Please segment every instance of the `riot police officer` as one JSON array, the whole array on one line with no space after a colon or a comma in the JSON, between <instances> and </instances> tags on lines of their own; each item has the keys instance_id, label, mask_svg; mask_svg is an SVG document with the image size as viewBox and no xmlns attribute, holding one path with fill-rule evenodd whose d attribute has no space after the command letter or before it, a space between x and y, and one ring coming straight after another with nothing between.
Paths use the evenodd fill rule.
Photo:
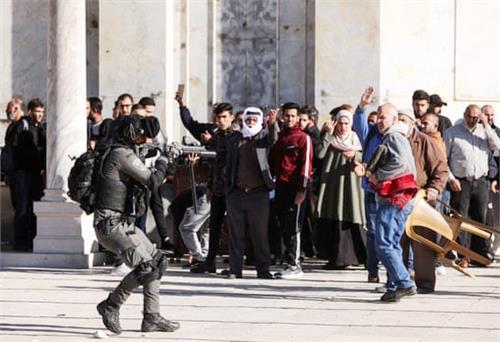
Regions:
<instances>
[{"instance_id":1,"label":"riot police officer","mask_svg":"<svg viewBox=\"0 0 500 342\"><path fill-rule=\"evenodd\" d=\"M144 332L159 331L173 332L179 328L180 324L163 318L160 314L159 292L161 276L165 273L167 265L167 256L153 245L143 232L134 225L135 219L145 212L144 191L158 187L168 174L172 173L175 168L175 154L161 155L156 162L154 168L147 168L137 155L137 147L145 142L146 136L143 118L131 116L122 119L117 131L116 144L98 164L96 194L96 207L94 215L94 225L97 238L100 244L119 255L127 265L133 269L109 295L107 299L98 304L97 309L107 329L117 334L121 333L119 318L119 309L135 288L142 286L144 298L143 318L141 330Z\"/></svg>"}]
</instances>

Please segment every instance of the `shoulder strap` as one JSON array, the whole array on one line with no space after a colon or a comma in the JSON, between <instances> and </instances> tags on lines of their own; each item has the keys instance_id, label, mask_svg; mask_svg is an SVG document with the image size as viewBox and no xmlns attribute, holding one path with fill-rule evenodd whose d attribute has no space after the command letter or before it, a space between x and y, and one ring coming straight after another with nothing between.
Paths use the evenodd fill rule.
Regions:
<instances>
[{"instance_id":1,"label":"shoulder strap","mask_svg":"<svg viewBox=\"0 0 500 342\"><path fill-rule=\"evenodd\" d=\"M102 173L104 162L107 158L112 149L113 149L119 146L119 145L112 144L108 146L102 151L102 153L99 157L98 163L99 161L99 166L98 173L100 177L102 175Z\"/></svg>"}]
</instances>

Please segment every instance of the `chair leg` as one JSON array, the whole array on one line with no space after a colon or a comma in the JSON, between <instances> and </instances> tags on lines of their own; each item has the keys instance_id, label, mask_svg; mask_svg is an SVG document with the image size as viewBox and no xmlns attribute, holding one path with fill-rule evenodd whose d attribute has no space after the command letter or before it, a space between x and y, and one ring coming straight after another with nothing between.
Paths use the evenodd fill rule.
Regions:
<instances>
[{"instance_id":1,"label":"chair leg","mask_svg":"<svg viewBox=\"0 0 500 342\"><path fill-rule=\"evenodd\" d=\"M442 262L444 266L453 268L458 271L469 277L474 278L475 278L475 276L467 271L463 268L458 265L457 265L455 260L451 260L445 257L445 255L440 253L436 258Z\"/></svg>"}]
</instances>

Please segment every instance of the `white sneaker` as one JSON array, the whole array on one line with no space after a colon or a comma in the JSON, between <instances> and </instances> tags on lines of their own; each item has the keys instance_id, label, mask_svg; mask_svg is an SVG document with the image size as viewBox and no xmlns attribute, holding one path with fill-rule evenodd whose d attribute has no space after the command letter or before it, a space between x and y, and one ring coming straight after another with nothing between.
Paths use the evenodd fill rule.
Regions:
<instances>
[{"instance_id":1,"label":"white sneaker","mask_svg":"<svg viewBox=\"0 0 500 342\"><path fill-rule=\"evenodd\" d=\"M446 275L447 271L446 272L446 267L442 265L438 266L436 266L435 271L436 269L436 274L439 275Z\"/></svg>"},{"instance_id":2,"label":"white sneaker","mask_svg":"<svg viewBox=\"0 0 500 342\"><path fill-rule=\"evenodd\" d=\"M281 272L275 273L275 277L279 279L295 279L302 278L304 274L300 266L288 266Z\"/></svg>"},{"instance_id":3,"label":"white sneaker","mask_svg":"<svg viewBox=\"0 0 500 342\"><path fill-rule=\"evenodd\" d=\"M118 276L123 277L130 273L132 270L124 263L119 266L114 266L110 273L110 274L114 276Z\"/></svg>"}]
</instances>

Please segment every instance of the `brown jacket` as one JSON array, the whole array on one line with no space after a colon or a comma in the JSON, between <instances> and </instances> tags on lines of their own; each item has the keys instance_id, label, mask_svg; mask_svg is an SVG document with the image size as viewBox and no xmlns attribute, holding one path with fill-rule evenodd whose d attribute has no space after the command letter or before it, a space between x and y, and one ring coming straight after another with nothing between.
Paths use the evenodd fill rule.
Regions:
<instances>
[{"instance_id":1,"label":"brown jacket","mask_svg":"<svg viewBox=\"0 0 500 342\"><path fill-rule=\"evenodd\" d=\"M441 153L440 157L444 158L445 160L447 159L447 155L445 143L439 131L437 131L433 133L429 133L428 135L431 139L433 141L436 143Z\"/></svg>"},{"instance_id":2,"label":"brown jacket","mask_svg":"<svg viewBox=\"0 0 500 342\"><path fill-rule=\"evenodd\" d=\"M424 189L432 188L437 190L440 194L444 190L448 177L448 168L446 158L442 158L442 154L436 142L425 134L415 129L411 133L409 139L415 160L417 176L417 182L420 187Z\"/></svg>"}]
</instances>

